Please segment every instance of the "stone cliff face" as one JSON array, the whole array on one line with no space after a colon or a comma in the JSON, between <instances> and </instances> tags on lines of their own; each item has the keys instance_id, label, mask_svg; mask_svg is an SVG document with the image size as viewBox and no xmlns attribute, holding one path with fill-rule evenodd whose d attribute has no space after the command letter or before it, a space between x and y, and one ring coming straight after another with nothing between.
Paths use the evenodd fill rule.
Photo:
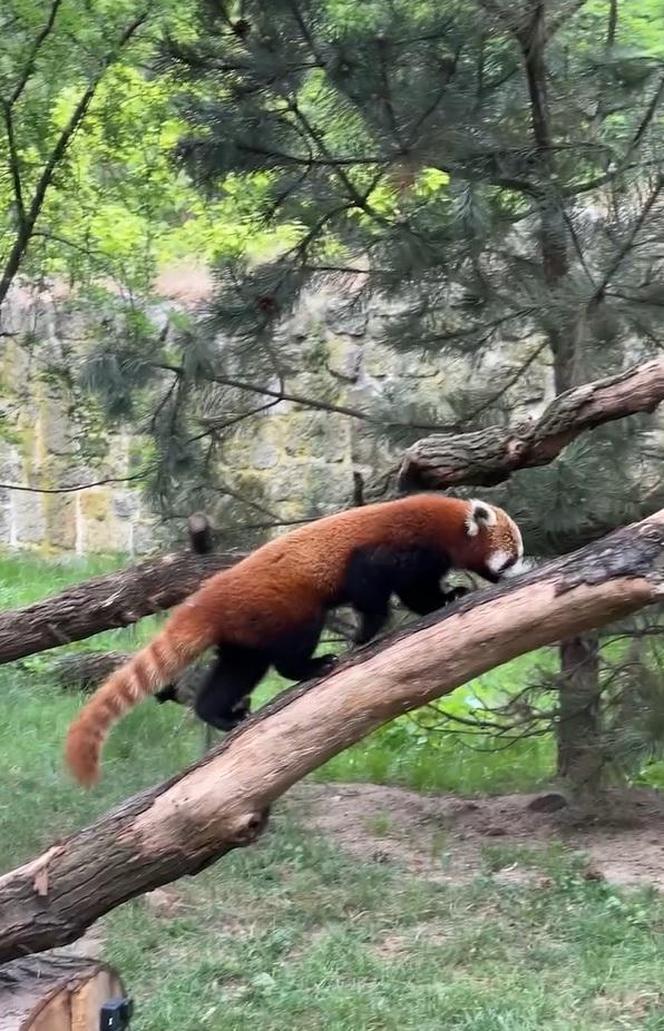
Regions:
<instances>
[{"instance_id":1,"label":"stone cliff face","mask_svg":"<svg viewBox=\"0 0 664 1031\"><path fill-rule=\"evenodd\" d=\"M130 461L130 435L123 433L111 435L104 433L94 405L72 394L66 383L47 372L47 364L54 359L66 366L79 329L72 317L64 315L56 295L19 288L13 291L3 311L3 333L10 334L0 338L0 484L0 545L12 549L38 549L46 554L69 553L113 553L138 554L149 549L152 535L151 521L143 509L138 492L119 485L102 485L71 493L47 493L43 491L106 479L127 477ZM33 490L9 490L6 484L19 485Z\"/></svg>"},{"instance_id":2,"label":"stone cliff face","mask_svg":"<svg viewBox=\"0 0 664 1031\"><path fill-rule=\"evenodd\" d=\"M15 288L3 319L3 329L34 341L33 347L17 346L12 336L0 337L0 482L49 489L129 474L132 443L129 433L105 434L92 401L73 397L67 385L45 374L46 358L75 361L76 339L84 336L83 328L64 315L55 295ZM296 315L280 332L281 346L291 353L298 371L288 379L289 392L366 411L382 400L406 417L411 404L429 405L443 424L453 416L445 396L467 385L469 377L498 385L534 351L536 341L502 340L481 362L432 354L399 353L381 343L381 327L390 314L388 305L341 310L338 293L324 291L304 297ZM240 430L227 452L235 486L254 489L285 520L335 510L352 495L354 469L370 477L389 462L389 448L370 423L332 412L313 410L293 401L282 401ZM150 549L153 539L150 517L137 491L109 483L70 494L44 494L0 488L0 546L58 552L139 554ZM537 361L505 397L516 419L539 412L552 395L550 368ZM162 293L184 306L207 291L205 275L188 269L181 275L172 270L161 282Z\"/></svg>"}]
</instances>

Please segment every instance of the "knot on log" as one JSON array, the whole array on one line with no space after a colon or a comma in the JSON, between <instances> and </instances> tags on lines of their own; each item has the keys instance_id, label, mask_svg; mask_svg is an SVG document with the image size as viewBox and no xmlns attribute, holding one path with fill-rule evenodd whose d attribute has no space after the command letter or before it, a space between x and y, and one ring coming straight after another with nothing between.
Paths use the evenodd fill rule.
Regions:
<instances>
[{"instance_id":1,"label":"knot on log","mask_svg":"<svg viewBox=\"0 0 664 1031\"><path fill-rule=\"evenodd\" d=\"M508 460L511 464L520 463L527 451L531 442L520 435L511 438L506 445L506 451Z\"/></svg>"},{"instance_id":2,"label":"knot on log","mask_svg":"<svg viewBox=\"0 0 664 1031\"><path fill-rule=\"evenodd\" d=\"M242 814L229 831L227 840L231 847L244 847L254 843L266 827L270 813L270 807L268 806L262 809L250 811Z\"/></svg>"}]
</instances>

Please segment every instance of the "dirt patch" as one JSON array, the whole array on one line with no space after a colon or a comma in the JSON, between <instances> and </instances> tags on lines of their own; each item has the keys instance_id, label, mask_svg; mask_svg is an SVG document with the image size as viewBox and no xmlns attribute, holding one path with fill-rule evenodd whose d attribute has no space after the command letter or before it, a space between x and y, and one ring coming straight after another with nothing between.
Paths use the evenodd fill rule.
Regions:
<instances>
[{"instance_id":1,"label":"dirt patch","mask_svg":"<svg viewBox=\"0 0 664 1031\"><path fill-rule=\"evenodd\" d=\"M390 960L398 956L411 954L414 946L422 943L435 946L447 944L453 936L438 924L433 922L410 927L406 933L398 933L394 932L386 935L374 944L372 951L381 958Z\"/></svg>"},{"instance_id":2,"label":"dirt patch","mask_svg":"<svg viewBox=\"0 0 664 1031\"><path fill-rule=\"evenodd\" d=\"M588 856L587 876L622 885L652 885L664 891L664 797L653 791L632 791L612 794L604 821L575 824L555 796L519 794L469 800L449 795L428 796L397 788L366 784L300 784L290 795L296 802L299 818L358 858L404 866L411 872L441 882L463 883L484 871L503 883L524 884L540 879L543 873L519 861L519 854L541 849L557 841Z\"/></svg>"}]
</instances>

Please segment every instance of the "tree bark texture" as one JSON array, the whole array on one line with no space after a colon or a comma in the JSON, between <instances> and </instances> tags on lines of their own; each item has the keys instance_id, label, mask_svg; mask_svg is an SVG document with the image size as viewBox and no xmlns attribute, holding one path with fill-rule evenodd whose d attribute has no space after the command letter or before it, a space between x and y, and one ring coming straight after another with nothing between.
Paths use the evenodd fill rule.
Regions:
<instances>
[{"instance_id":1,"label":"tree bark texture","mask_svg":"<svg viewBox=\"0 0 664 1031\"><path fill-rule=\"evenodd\" d=\"M147 561L112 574L95 578L21 609L0 613L0 663L5 663L38 652L86 638L104 630L130 625L143 617L172 607L198 588L203 580L237 561L242 555L230 553L203 555L182 551Z\"/></svg>"},{"instance_id":2,"label":"tree bark texture","mask_svg":"<svg viewBox=\"0 0 664 1031\"><path fill-rule=\"evenodd\" d=\"M108 910L137 895L186 874L195 873L230 850L253 842L264 827L271 803L312 770L395 716L423 705L517 655L605 624L658 600L664 595L664 511L502 586L475 593L440 613L417 623L414 628L354 652L325 677L283 693L226 738L218 748L176 777L131 799L90 826L57 843L40 856L0 878L0 962L69 942Z\"/></svg>"},{"instance_id":3,"label":"tree bark texture","mask_svg":"<svg viewBox=\"0 0 664 1031\"><path fill-rule=\"evenodd\" d=\"M560 646L561 687L559 693L559 717L556 727L558 775L569 782L577 796L591 797L600 789L603 763L599 743L601 734L600 709L599 646L597 637L593 633L564 640Z\"/></svg>"},{"instance_id":4,"label":"tree bark texture","mask_svg":"<svg viewBox=\"0 0 664 1031\"><path fill-rule=\"evenodd\" d=\"M436 434L417 441L406 452L397 478L400 490L443 489L462 484L491 486L506 480L517 470L548 464L571 442L583 432L639 412L653 412L664 399L664 359L654 359L616 375L575 387L556 397L538 419L510 428L495 426L464 434Z\"/></svg>"}]
</instances>

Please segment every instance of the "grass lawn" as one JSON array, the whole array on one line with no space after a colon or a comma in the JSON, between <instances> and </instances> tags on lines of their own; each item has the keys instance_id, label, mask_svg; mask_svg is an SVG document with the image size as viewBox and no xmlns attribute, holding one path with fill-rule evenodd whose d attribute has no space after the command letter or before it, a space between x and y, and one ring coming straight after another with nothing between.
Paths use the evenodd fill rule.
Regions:
<instances>
[{"instance_id":1,"label":"grass lawn","mask_svg":"<svg viewBox=\"0 0 664 1031\"><path fill-rule=\"evenodd\" d=\"M118 967L137 1005L132 1031L332 1029L466 1029L474 1031L534 1031L538 1029L664 1029L664 900L649 890L620 893L603 882L584 880L580 858L556 845L542 851L501 846L483 853L480 874L468 883L449 884L401 870L398 863L355 859L308 829L297 803L281 803L260 845L231 855L193 880L185 879L168 890L165 910L139 899L105 917L100 930L105 956ZM57 837L81 825L136 790L173 772L201 753L203 734L191 716L176 706L144 704L116 729L106 750L103 782L92 793L81 792L63 775L61 753L66 727L80 700L58 690L44 674L44 659L38 656L21 665L0 670L0 872L11 868ZM542 782L550 769L551 747L545 740L493 755L471 751L445 736L435 748L421 741L416 729L397 722L330 762L316 779L364 780L465 793L527 789ZM90 574L82 563L53 567L41 563L4 560L0 565L1 603L6 608L30 601ZM93 647L133 648L150 632L143 627L100 635ZM492 674L483 685L488 692L522 680L533 660L522 660ZM527 884L499 883L493 875L513 861L538 872Z\"/></svg>"}]
</instances>

